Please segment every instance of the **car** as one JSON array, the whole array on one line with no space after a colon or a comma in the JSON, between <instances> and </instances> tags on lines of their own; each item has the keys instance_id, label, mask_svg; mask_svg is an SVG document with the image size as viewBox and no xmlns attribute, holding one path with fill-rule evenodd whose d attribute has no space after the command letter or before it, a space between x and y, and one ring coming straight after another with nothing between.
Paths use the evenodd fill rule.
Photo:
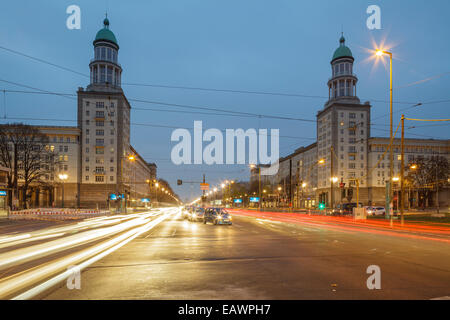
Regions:
<instances>
[{"instance_id":1,"label":"car","mask_svg":"<svg viewBox=\"0 0 450 320\"><path fill-rule=\"evenodd\" d=\"M190 215L190 208L189 206L185 206L182 211L182 215L183 219L189 219Z\"/></svg>"},{"instance_id":2,"label":"car","mask_svg":"<svg viewBox=\"0 0 450 320\"><path fill-rule=\"evenodd\" d=\"M386 212L384 207L369 207L367 210L367 215L377 216L378 215L385 215L386 213Z\"/></svg>"},{"instance_id":3,"label":"car","mask_svg":"<svg viewBox=\"0 0 450 320\"><path fill-rule=\"evenodd\" d=\"M192 222L199 221L203 221L204 219L204 217L205 209L201 207L197 207L195 208L194 208L192 213L190 215L188 219L190 220L188 221L194 221Z\"/></svg>"},{"instance_id":4,"label":"car","mask_svg":"<svg viewBox=\"0 0 450 320\"><path fill-rule=\"evenodd\" d=\"M210 222L216 225L218 224L231 225L232 223L232 218L228 211L223 208L207 208L205 211L204 218L203 220L204 224Z\"/></svg>"},{"instance_id":5,"label":"car","mask_svg":"<svg viewBox=\"0 0 450 320\"><path fill-rule=\"evenodd\" d=\"M356 208L358 204L354 203L340 203L342 204L338 204L335 209L332 210L332 215L340 216L343 215L352 215L353 213L353 208ZM359 203L359 206L362 207L362 203Z\"/></svg>"}]
</instances>

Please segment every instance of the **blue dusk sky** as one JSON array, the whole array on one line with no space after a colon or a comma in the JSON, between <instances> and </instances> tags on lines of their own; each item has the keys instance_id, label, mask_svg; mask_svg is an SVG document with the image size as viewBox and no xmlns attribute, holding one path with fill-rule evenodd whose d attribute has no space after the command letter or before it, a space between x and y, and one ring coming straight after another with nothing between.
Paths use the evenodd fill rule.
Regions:
<instances>
[{"instance_id":1,"label":"blue dusk sky","mask_svg":"<svg viewBox=\"0 0 450 320\"><path fill-rule=\"evenodd\" d=\"M401 0L392 1L334 0L325 1L273 0L225 0L75 1L56 0L34 1L16 0L4 2L0 11L0 90L40 90L75 94L78 87L86 87L89 82L89 63L93 56L92 42L107 12L111 28L120 44L119 61L123 69L122 79L124 92L128 98L260 114L266 114L314 120L318 111L322 109L328 97L327 82L331 75L330 61L342 31L355 59L354 73L358 76L357 94L361 101L370 101L372 106L371 136L388 136L389 84L388 61L375 63L370 49L383 42L394 53L394 110L403 110L407 116L421 118L449 118L450 92L450 24L448 18L450 0L421 1ZM317 128L314 122L192 113L201 111L167 105L131 102L131 143L145 159L158 164L158 176L169 181L179 195L184 199L201 195L198 185L176 186L176 179L199 181L205 172L209 183L217 184L224 179L246 180L250 176L246 165L173 165L169 157L173 145L169 139L174 128L193 127L194 120L202 120L204 129L267 128L280 129L280 152L282 156L315 141ZM20 121L31 124L62 125L76 126L76 99L52 95L0 92L0 116L2 123ZM406 137L445 139L450 137L448 124L408 123ZM69 30L66 26L66 8L73 3L81 8L81 30ZM367 7L375 4L381 7L381 30L369 30L366 25ZM278 95L196 90L130 85L134 83L143 84L292 94ZM71 72L10 52L7 48L78 72ZM394 120L395 125L400 120L401 112L396 112ZM423 103L421 107L409 108L419 102Z\"/></svg>"}]
</instances>

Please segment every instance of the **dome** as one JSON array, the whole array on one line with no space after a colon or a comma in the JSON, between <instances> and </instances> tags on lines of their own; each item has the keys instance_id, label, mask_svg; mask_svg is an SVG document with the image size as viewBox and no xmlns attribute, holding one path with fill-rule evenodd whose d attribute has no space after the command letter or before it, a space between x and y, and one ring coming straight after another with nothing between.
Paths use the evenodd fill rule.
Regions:
<instances>
[{"instance_id":1,"label":"dome","mask_svg":"<svg viewBox=\"0 0 450 320\"><path fill-rule=\"evenodd\" d=\"M103 29L99 30L96 35L94 42L94 44L98 41L107 41L112 43L119 47L117 40L114 34L109 28L109 21L106 17L103 22L104 26Z\"/></svg>"},{"instance_id":2,"label":"dome","mask_svg":"<svg viewBox=\"0 0 450 320\"><path fill-rule=\"evenodd\" d=\"M339 41L340 43L340 45L335 51L332 58L332 61L339 58L348 57L353 58L351 50L346 46L345 45L345 39L342 35Z\"/></svg>"}]
</instances>

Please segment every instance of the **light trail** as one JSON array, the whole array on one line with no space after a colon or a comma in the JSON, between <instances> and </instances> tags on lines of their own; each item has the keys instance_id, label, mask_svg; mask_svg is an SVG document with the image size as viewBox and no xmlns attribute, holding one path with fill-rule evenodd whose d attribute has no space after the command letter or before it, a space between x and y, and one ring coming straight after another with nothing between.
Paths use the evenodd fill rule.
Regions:
<instances>
[{"instance_id":1,"label":"light trail","mask_svg":"<svg viewBox=\"0 0 450 320\"><path fill-rule=\"evenodd\" d=\"M329 228L344 232L359 232L388 235L393 236L419 239L450 243L450 228L425 225L409 224L402 226L398 225L390 227L389 222L373 221L360 221L342 217L318 216L310 216L306 214L275 212L257 212L245 210L230 210L233 214L263 219L288 223L300 224L312 226L319 228Z\"/></svg>"},{"instance_id":2,"label":"light trail","mask_svg":"<svg viewBox=\"0 0 450 320\"><path fill-rule=\"evenodd\" d=\"M19 266L25 262L40 260L52 253L61 252L68 249L72 249L78 245L84 245L89 241L101 241L90 246L64 255L60 257L37 262L35 266L15 273L0 280L0 299L14 298L15 299L29 299L67 278L72 273L66 269L70 266L77 265L81 270L116 250L140 235L150 230L163 221L178 211L173 208L166 208L153 212L148 212L123 216L111 217L82 222L76 225L83 228L91 226L98 226L99 221L105 220L107 227L85 231L76 234L15 250L0 255L0 269L13 266ZM109 220L123 221L114 226L109 226ZM29 240L29 237L23 238L15 235L16 241ZM51 233L52 229L48 229L45 236L57 235ZM23 294L20 290L26 290ZM108 239L102 241L106 236ZM76 226L69 226L70 229ZM35 235L35 239L40 237ZM61 228L53 228L57 230Z\"/></svg>"}]
</instances>

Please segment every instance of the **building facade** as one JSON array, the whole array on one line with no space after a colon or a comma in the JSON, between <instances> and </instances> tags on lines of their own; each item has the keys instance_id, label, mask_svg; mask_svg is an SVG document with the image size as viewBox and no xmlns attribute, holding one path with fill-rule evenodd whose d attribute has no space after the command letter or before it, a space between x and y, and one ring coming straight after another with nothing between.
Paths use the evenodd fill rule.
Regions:
<instances>
[{"instance_id":1,"label":"building facade","mask_svg":"<svg viewBox=\"0 0 450 320\"><path fill-rule=\"evenodd\" d=\"M279 190L286 197L286 204L299 208L308 208L316 206L320 201L330 207L342 202L356 201L356 183L359 182L359 201L366 205L385 205L385 196L386 184L389 180L389 159L386 153L389 143L389 138L371 137L370 126L372 105L368 102L361 103L357 95L357 77L353 72L354 58L351 51L345 44L345 38L342 36L331 60L331 77L327 82L329 98L322 109L316 114L316 134L317 142L305 147L300 148L279 160L279 170L276 175L260 177L262 185L270 185L272 190ZM450 140L418 139L405 139L405 166L417 159L428 159L434 156L441 156L450 160ZM393 143L394 159L394 169L393 178L398 177L400 172L400 139L396 138ZM445 189L439 196L441 206L448 206L449 190ZM251 181L258 179L257 170L251 171ZM408 205L414 200L418 196L408 196ZM399 187L394 184L394 189Z\"/></svg>"},{"instance_id":2,"label":"building facade","mask_svg":"<svg viewBox=\"0 0 450 320\"><path fill-rule=\"evenodd\" d=\"M103 28L97 33L93 43L93 58L90 62L90 82L85 89L80 87L77 92L78 99L77 108L77 127L49 126L36 126L40 131L48 137L48 148L54 155L54 163L49 163L48 174L43 175L40 181L29 186L27 199L19 192L15 205L23 208L23 202L27 200L27 207L62 206L63 200L66 207L101 208L121 205L138 205L141 198L150 198L151 189L148 182L156 179L156 164L146 162L130 144L130 116L131 106L121 87L122 68L119 62L119 46L115 35L109 28L109 21L106 17L103 22Z\"/></svg>"}]
</instances>

